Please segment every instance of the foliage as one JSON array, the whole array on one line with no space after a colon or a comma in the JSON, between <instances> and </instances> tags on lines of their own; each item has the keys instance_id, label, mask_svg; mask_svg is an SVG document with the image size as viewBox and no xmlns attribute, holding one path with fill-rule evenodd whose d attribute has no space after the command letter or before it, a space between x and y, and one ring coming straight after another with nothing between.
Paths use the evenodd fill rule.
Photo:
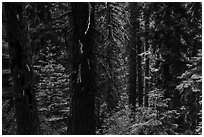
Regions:
<instances>
[{"instance_id":1,"label":"foliage","mask_svg":"<svg viewBox=\"0 0 204 137\"><path fill-rule=\"evenodd\" d=\"M126 9L125 9L127 5L124 3L114 3L110 2L106 3L96 3L96 18L98 21L96 24L96 31L100 32L96 41L97 45L95 53L97 60L97 85L99 88L97 96L100 98L102 106L103 106L101 112L109 111L109 112L113 111L119 107L116 106L120 105L121 97L121 93L117 91L125 85L123 85L125 78L124 76L126 72L124 70L127 68L124 64L127 59L123 57L125 56L125 36L127 33L123 26L125 25L128 18L128 13Z\"/></svg>"},{"instance_id":2,"label":"foliage","mask_svg":"<svg viewBox=\"0 0 204 137\"><path fill-rule=\"evenodd\" d=\"M116 112L111 116L104 120L104 125L102 126L104 131L104 134L127 135L163 135L168 134L173 135L178 134L176 130L178 126L174 121L176 120L179 114L176 110L169 110L167 109L169 101L169 99L163 99L163 94L161 90L154 90L149 93L150 103L150 107L138 107L135 113L132 114L129 106L124 106L123 108Z\"/></svg>"},{"instance_id":3,"label":"foliage","mask_svg":"<svg viewBox=\"0 0 204 137\"><path fill-rule=\"evenodd\" d=\"M15 114L14 109L12 105L13 104L11 99L7 100L8 99L2 99L2 113L3 111L2 116L2 134L14 135L16 131L16 125Z\"/></svg>"},{"instance_id":4,"label":"foliage","mask_svg":"<svg viewBox=\"0 0 204 137\"><path fill-rule=\"evenodd\" d=\"M38 108L41 121L42 125L41 126L42 129L44 134L66 134L67 130L67 121L69 110L70 97L69 94L70 91L69 86L69 76L70 76L65 68L62 63L66 63L62 60L66 60L66 51L62 52L58 52L56 53L55 54L56 50L62 49L64 48L56 45L56 47L54 42L48 40L45 44L47 44L45 46L46 50L40 54L40 56L37 62L35 63L34 68L36 76L38 79L36 87L37 91Z\"/></svg>"},{"instance_id":5,"label":"foliage","mask_svg":"<svg viewBox=\"0 0 204 137\"><path fill-rule=\"evenodd\" d=\"M188 69L178 78L182 79L181 83L177 86L177 88L182 96L181 98L182 104L184 106L182 106L180 111L182 112L184 119L184 123L182 124L185 124L187 129L187 134L202 134L202 89L202 60L201 49L197 57L193 57L189 59Z\"/></svg>"}]
</instances>

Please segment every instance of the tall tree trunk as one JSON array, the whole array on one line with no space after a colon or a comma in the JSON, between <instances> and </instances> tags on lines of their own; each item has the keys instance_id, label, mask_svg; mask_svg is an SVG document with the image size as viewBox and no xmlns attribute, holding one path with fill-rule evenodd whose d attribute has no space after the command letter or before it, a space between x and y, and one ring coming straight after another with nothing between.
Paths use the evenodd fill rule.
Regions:
<instances>
[{"instance_id":1,"label":"tall tree trunk","mask_svg":"<svg viewBox=\"0 0 204 137\"><path fill-rule=\"evenodd\" d=\"M31 64L31 48L29 39L27 31L28 31L25 22L23 15L23 8L21 4L19 3L5 3L4 2L7 27L7 34L9 46L9 52L11 63L10 69L11 69L13 84L14 100L15 104L15 108L17 127L17 134L30 134L28 135L40 134L40 130L38 114L36 102L35 91L33 87L33 70Z\"/></svg>"},{"instance_id":2,"label":"tall tree trunk","mask_svg":"<svg viewBox=\"0 0 204 137\"><path fill-rule=\"evenodd\" d=\"M89 3L71 3L73 19L73 23L75 30L73 37L75 43L77 44L73 46L73 59L72 61L74 73L72 77L72 86L73 90L72 101L72 109L71 130L71 134L86 135L91 135L95 134L96 130L95 101L95 89L96 91L95 84L95 57L93 52L94 46L93 30L94 26L94 3L91 8Z\"/></svg>"},{"instance_id":3,"label":"tall tree trunk","mask_svg":"<svg viewBox=\"0 0 204 137\"><path fill-rule=\"evenodd\" d=\"M162 47L161 46L162 52L162 56L165 61L161 63L162 72L163 86L164 91L165 89L164 94L164 98L170 98L170 92L168 83L170 80L170 63L169 59L170 55L166 53L168 53L170 49L169 49L171 45L168 44L168 40L170 36L169 31L164 37ZM167 6L165 13L166 11L166 13L164 17L164 22L167 27L170 27L171 23L170 17L171 13L171 8L169 7L169 3L167 3L168 8Z\"/></svg>"},{"instance_id":4,"label":"tall tree trunk","mask_svg":"<svg viewBox=\"0 0 204 137\"><path fill-rule=\"evenodd\" d=\"M130 21L133 28L131 30L132 45L130 45L130 56L129 65L130 69L129 76L130 74L129 81L129 100L129 104L133 106L133 110L135 110L135 101L137 97L139 106L142 106L143 102L143 89L142 70L142 59L140 55L138 55L142 53L142 42L141 40L138 32L140 31L140 25L137 17L138 17L139 12L138 3L131 3L130 6L130 15L131 13ZM133 56L136 54L136 57ZM138 87L135 86L137 85ZM137 67L137 71L136 69ZM134 93L135 91L136 93ZM137 89L137 92L136 91Z\"/></svg>"},{"instance_id":5,"label":"tall tree trunk","mask_svg":"<svg viewBox=\"0 0 204 137\"><path fill-rule=\"evenodd\" d=\"M138 53L137 54L137 66L138 70L137 72L138 76L137 74L138 80L138 102L140 107L144 106L143 105L143 85L142 70L142 58L140 54L142 53L142 42L140 38L138 38L137 43L137 49Z\"/></svg>"},{"instance_id":6,"label":"tall tree trunk","mask_svg":"<svg viewBox=\"0 0 204 137\"><path fill-rule=\"evenodd\" d=\"M131 105L133 113L134 111L135 113L136 105L136 100L137 96L136 92L137 88L136 86L137 86L136 82L137 76L136 62L137 42L136 38L137 36L138 24L139 26L137 19L138 14L137 10L138 6L137 3L131 3L130 6L130 22L132 26L131 31L131 42L129 50L129 104Z\"/></svg>"},{"instance_id":7,"label":"tall tree trunk","mask_svg":"<svg viewBox=\"0 0 204 137\"><path fill-rule=\"evenodd\" d=\"M148 107L148 100L149 84L148 80L149 74L149 60L148 56L150 55L146 55L145 60L145 69L144 84L144 92L145 90L144 97L144 106L147 107ZM145 50L144 48L145 52L147 52L149 51L149 10L150 9L146 9L145 18ZM148 8L148 4L147 7Z\"/></svg>"}]
</instances>

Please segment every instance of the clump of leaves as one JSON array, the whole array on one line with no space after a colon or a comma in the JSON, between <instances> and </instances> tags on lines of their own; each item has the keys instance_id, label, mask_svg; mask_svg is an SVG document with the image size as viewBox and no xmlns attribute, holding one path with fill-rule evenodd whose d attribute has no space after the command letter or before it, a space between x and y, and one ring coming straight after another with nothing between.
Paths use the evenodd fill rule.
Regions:
<instances>
[{"instance_id":1,"label":"clump of leaves","mask_svg":"<svg viewBox=\"0 0 204 137\"><path fill-rule=\"evenodd\" d=\"M190 59L189 58L189 63L188 65L189 69L184 72L179 78L183 80L182 81L177 87L177 88L182 96L181 101L182 99L182 106L180 109L180 110L183 115L183 123L185 126L185 134L202 134L202 59L201 50L200 53L199 52L198 57L194 57Z\"/></svg>"}]
</instances>

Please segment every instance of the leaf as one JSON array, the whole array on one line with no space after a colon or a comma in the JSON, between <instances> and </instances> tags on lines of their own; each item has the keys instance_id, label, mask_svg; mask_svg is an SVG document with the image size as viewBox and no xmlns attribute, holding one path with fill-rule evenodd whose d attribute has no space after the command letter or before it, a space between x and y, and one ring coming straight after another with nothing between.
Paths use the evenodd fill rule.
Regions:
<instances>
[{"instance_id":1,"label":"leaf","mask_svg":"<svg viewBox=\"0 0 204 137\"><path fill-rule=\"evenodd\" d=\"M146 121L146 125L151 126L157 126L162 125L162 122L158 120L154 119L150 119L147 123Z\"/></svg>"}]
</instances>

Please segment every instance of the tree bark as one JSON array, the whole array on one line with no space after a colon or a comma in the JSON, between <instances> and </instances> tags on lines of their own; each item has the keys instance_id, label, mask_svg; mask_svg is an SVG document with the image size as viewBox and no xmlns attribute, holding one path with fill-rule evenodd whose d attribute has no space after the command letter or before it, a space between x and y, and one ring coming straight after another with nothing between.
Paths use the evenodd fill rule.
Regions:
<instances>
[{"instance_id":1,"label":"tree bark","mask_svg":"<svg viewBox=\"0 0 204 137\"><path fill-rule=\"evenodd\" d=\"M73 39L76 44L72 47L73 55L73 61L72 59L73 69L74 73L72 77L72 86L73 90L72 94L72 107L71 130L71 134L78 135L91 135L95 134L96 130L95 101L95 96L96 90L95 85L95 57L93 52L94 46L93 30L94 26L94 3L90 8L90 3L71 3L73 19L73 24L75 28ZM90 16L90 22L88 21ZM91 12L90 9L91 8Z\"/></svg>"},{"instance_id":2,"label":"tree bark","mask_svg":"<svg viewBox=\"0 0 204 137\"><path fill-rule=\"evenodd\" d=\"M136 107L136 103L137 93L136 95L137 86L136 82L137 76L136 62L137 46L137 39L136 41L138 27L137 14L138 14L137 11L138 6L137 3L131 3L130 6L130 22L132 26L131 31L130 29L131 37L131 42L129 50L129 103L132 108L131 108L134 113L135 111Z\"/></svg>"},{"instance_id":3,"label":"tree bark","mask_svg":"<svg viewBox=\"0 0 204 137\"><path fill-rule=\"evenodd\" d=\"M27 26L26 26L23 14L23 8L21 4L19 3L5 3L4 2L7 27L7 35L9 46L9 52L11 63L10 67L12 75L13 86L14 100L15 104L15 108L17 127L17 134L29 135L40 134L40 130L38 114L37 107L35 92L34 88L33 87L33 71L31 63L31 48L29 39L28 34Z\"/></svg>"},{"instance_id":4,"label":"tree bark","mask_svg":"<svg viewBox=\"0 0 204 137\"><path fill-rule=\"evenodd\" d=\"M148 107L148 97L149 87L149 83L147 78L149 77L149 58L148 56L150 55L146 55L145 60L145 69L144 84L144 92L145 90L144 97L144 106L147 107ZM145 50L144 48L145 52L147 52L149 51L149 10L150 9L146 9L145 18ZM147 7L148 8L148 4Z\"/></svg>"},{"instance_id":5,"label":"tree bark","mask_svg":"<svg viewBox=\"0 0 204 137\"><path fill-rule=\"evenodd\" d=\"M137 72L138 76L137 74L138 80L138 102L140 107L144 106L143 105L143 85L142 70L142 57L140 55L142 52L142 42L140 38L138 38L137 47L137 52L138 50L137 57L137 66L138 70Z\"/></svg>"}]
</instances>

